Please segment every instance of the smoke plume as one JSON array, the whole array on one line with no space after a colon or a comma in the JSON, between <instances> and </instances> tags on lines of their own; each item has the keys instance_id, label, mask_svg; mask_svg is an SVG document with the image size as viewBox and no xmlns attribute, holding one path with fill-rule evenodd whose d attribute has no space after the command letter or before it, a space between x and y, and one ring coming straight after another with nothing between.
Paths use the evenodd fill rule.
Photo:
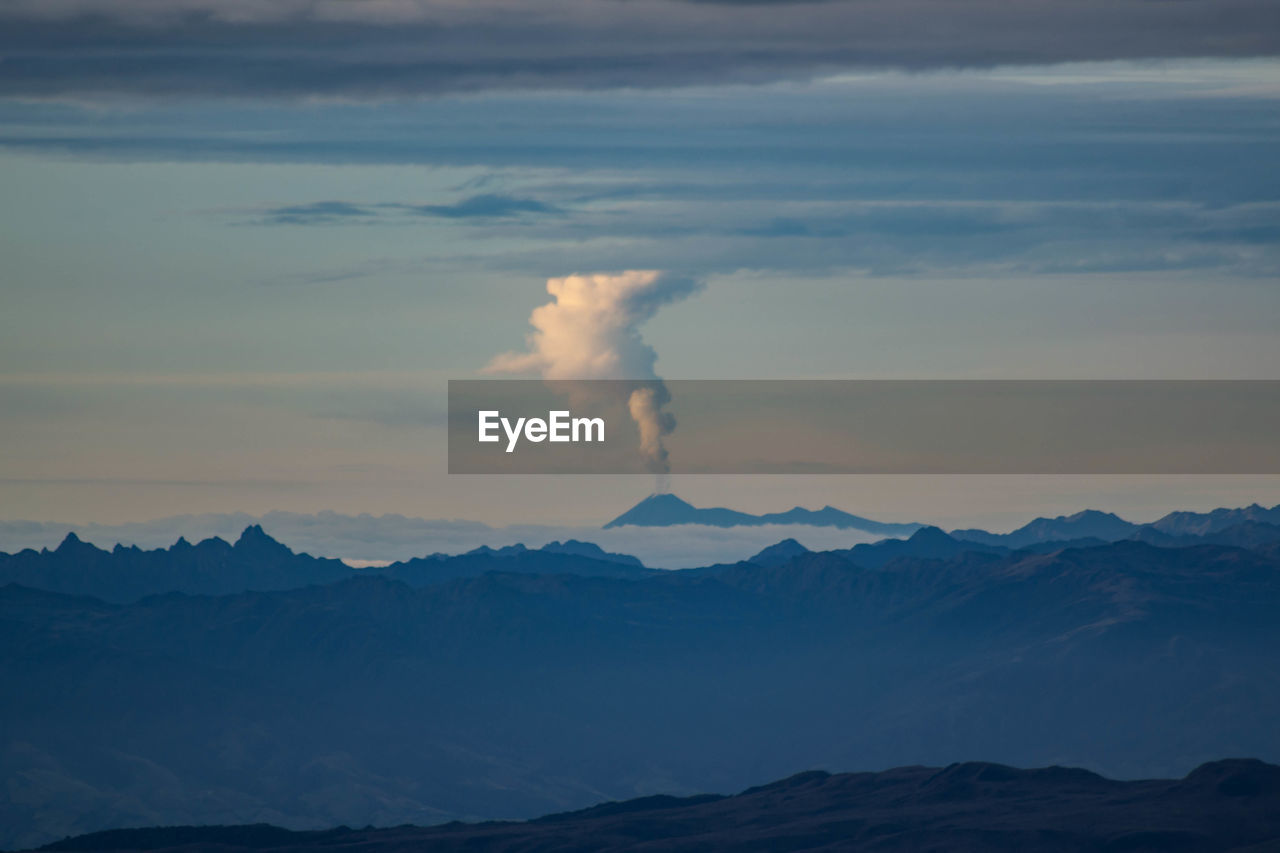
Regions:
<instances>
[{"instance_id":1,"label":"smoke plume","mask_svg":"<svg viewBox=\"0 0 1280 853\"><path fill-rule=\"evenodd\" d=\"M546 379L626 379L647 381L645 386L632 391L626 405L639 430L641 451L648 467L659 479L659 491L664 487L669 465L664 439L675 428L675 418L663 409L671 397L655 370L657 352L640 337L639 327L666 304L683 299L700 288L697 280L653 270L631 270L615 274L574 275L547 280L547 290L554 300L533 310L529 321L534 330L527 338L528 352L499 354L486 368L487 372L518 373L536 372Z\"/></svg>"},{"instance_id":2,"label":"smoke plume","mask_svg":"<svg viewBox=\"0 0 1280 853\"><path fill-rule=\"evenodd\" d=\"M668 454L662 439L675 429L675 417L661 408L671 399L664 385L659 383L633 390L628 399L628 409L640 432L640 448L646 459L652 472L661 478L669 472Z\"/></svg>"}]
</instances>

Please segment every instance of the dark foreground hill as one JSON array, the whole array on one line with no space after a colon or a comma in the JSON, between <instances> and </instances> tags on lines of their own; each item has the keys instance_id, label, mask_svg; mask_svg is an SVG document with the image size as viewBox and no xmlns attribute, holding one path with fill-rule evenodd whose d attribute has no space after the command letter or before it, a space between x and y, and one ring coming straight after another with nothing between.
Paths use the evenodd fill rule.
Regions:
<instances>
[{"instance_id":1,"label":"dark foreground hill","mask_svg":"<svg viewBox=\"0 0 1280 853\"><path fill-rule=\"evenodd\" d=\"M273 823L295 829L527 817L639 796L737 790L807 768L886 767L983 759L1021 766L1074 765L1125 778L1176 776L1224 754L1280 758L1280 549L1205 544L1174 548L1124 541L1047 553L966 551L943 559L899 554L876 566L859 565L846 553L796 553L789 559L662 574L595 559L584 565L614 576L573 574L579 554L540 554L550 572L491 572L426 583L365 574L330 584L219 596L169 593L120 604L8 584L0 594L0 847L31 846L91 830L140 825ZM532 557L476 555L459 567L516 566ZM929 553L950 553L935 531L922 537Z\"/></svg>"},{"instance_id":2,"label":"dark foreground hill","mask_svg":"<svg viewBox=\"0 0 1280 853\"><path fill-rule=\"evenodd\" d=\"M719 850L803 851L831 850L898 851L1055 851L1259 851L1280 849L1280 767L1238 758L1205 764L1180 780L1113 781L1084 770L1055 767L1027 771L990 763L958 763L944 768L908 767L876 773L807 772L733 796L653 797L606 803L577 812L552 815L526 822L292 832L268 825L151 828L93 833L49 845L51 853L86 851L240 851L389 853L407 850L480 853L582 853L586 851L700 851Z\"/></svg>"}]
</instances>

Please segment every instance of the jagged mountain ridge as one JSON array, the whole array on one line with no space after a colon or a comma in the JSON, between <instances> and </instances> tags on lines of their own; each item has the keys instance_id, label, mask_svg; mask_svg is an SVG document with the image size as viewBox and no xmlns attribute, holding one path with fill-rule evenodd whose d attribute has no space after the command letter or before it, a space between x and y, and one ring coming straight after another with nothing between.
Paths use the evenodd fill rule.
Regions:
<instances>
[{"instance_id":1,"label":"jagged mountain ridge","mask_svg":"<svg viewBox=\"0 0 1280 853\"><path fill-rule=\"evenodd\" d=\"M382 575L420 586L495 572L637 578L654 573L633 556L608 552L592 543L573 540L552 542L534 550L518 544L497 548L481 547L457 556L439 553L377 567L354 569L342 562L293 552L256 525L249 525L233 545L215 536L194 545L181 538L168 549L145 550L119 544L108 552L69 534L57 549L27 550L12 555L0 554L0 583L10 582L52 591L94 596L110 602L126 602L169 592L222 595L251 590L278 590L331 582L358 576ZM967 553L1008 554L1018 551L1049 553L1066 548L1096 547L1108 543L1101 539L1039 540L1017 548L960 538L934 527L921 527L905 539L891 538L828 552L864 568L878 568L898 558L952 559ZM1128 539L1167 548L1212 544L1262 551L1280 547L1280 526L1250 520L1200 536L1164 534L1151 525L1138 526ZM767 548L743 562L779 567L811 551L792 538ZM707 573L713 566L685 571Z\"/></svg>"},{"instance_id":2,"label":"jagged mountain ridge","mask_svg":"<svg viewBox=\"0 0 1280 853\"><path fill-rule=\"evenodd\" d=\"M576 539L590 541L589 527L518 526L509 529L490 527L478 522L413 518L398 515L352 516L327 511L309 515L275 511L256 516L245 513L174 517L139 523L108 525L23 521L0 521L0 552L17 553L27 548L54 547L69 532L76 532L79 538L108 548L115 543L134 543L145 549L166 548L181 534L194 543L217 535L233 542L247 526L256 524L299 551L333 557L347 557L364 561L405 561L436 550L456 556L484 543L495 546L518 542ZM1203 535L1249 520L1276 525L1280 507L1269 509L1256 505L1237 509L1220 509L1207 513L1172 512L1158 522L1144 526L1172 536ZM1038 547L1055 541L1082 540L1079 529L1048 531L1041 542L1001 542L1000 536L1025 536L1025 532L1009 534L974 533L976 537L995 536L986 543L1010 547ZM669 556L649 555L658 565L689 565L699 560L681 563ZM915 524L906 529L872 534L899 537L910 535ZM709 563L722 558L711 549L702 552L701 562ZM632 553L636 545L615 545L608 550ZM803 511L787 518L804 523ZM1055 522L1060 519L1037 519L1032 525ZM623 528L618 531L644 532L644 527ZM952 531L960 539L970 531ZM757 540L757 549L770 544ZM837 545L827 537L827 547Z\"/></svg>"},{"instance_id":3,"label":"jagged mountain ridge","mask_svg":"<svg viewBox=\"0 0 1280 853\"><path fill-rule=\"evenodd\" d=\"M80 540L74 533L69 533L56 549L26 550L13 554L0 554L0 583L18 583L58 592L99 597L107 601L127 602L149 595L175 591L216 595L252 589L286 589L318 583L327 583L350 577L353 570L341 561L294 553L268 535L259 525L249 525L233 545L216 536L194 545L181 538L169 549L143 550L134 546L117 545L109 551Z\"/></svg>"},{"instance_id":4,"label":"jagged mountain ridge","mask_svg":"<svg viewBox=\"0 0 1280 853\"><path fill-rule=\"evenodd\" d=\"M586 576L641 576L651 572L632 556L605 552L594 544L575 541L553 542L537 550L518 545L501 549L479 548L461 555L436 554L379 567L355 569L340 561L296 553L267 534L259 525L249 525L233 545L216 536L193 545L181 538L168 549L143 550L133 546L116 545L112 550L101 549L69 533L56 549L26 550L13 554L0 554L0 583L15 583L56 592L93 596L109 602L125 603L153 595L175 592L190 594L224 595L247 591L284 590L377 574L419 585L498 571L518 573L571 573Z\"/></svg>"}]
</instances>

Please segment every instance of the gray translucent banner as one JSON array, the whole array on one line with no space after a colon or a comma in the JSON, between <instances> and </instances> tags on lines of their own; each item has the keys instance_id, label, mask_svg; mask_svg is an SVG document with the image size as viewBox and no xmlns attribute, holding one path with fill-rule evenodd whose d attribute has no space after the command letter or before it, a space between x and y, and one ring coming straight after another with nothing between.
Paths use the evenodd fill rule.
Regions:
<instances>
[{"instance_id":1,"label":"gray translucent banner","mask_svg":"<svg viewBox=\"0 0 1280 853\"><path fill-rule=\"evenodd\" d=\"M632 381L454 380L449 383L449 472L455 474L609 474L632 473L731 474L1280 474L1280 381L1044 381L704 380Z\"/></svg>"}]
</instances>

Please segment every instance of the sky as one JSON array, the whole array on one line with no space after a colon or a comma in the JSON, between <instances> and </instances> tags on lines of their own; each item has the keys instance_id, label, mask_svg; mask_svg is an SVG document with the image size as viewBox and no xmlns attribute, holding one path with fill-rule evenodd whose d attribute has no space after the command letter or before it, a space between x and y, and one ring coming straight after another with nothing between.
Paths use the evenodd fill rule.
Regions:
<instances>
[{"instance_id":1,"label":"sky","mask_svg":"<svg viewBox=\"0 0 1280 853\"><path fill-rule=\"evenodd\" d=\"M700 283L696 292L649 318L641 330L666 378L1275 378L1280 348L1280 8L1261 0L1064 2L549 0L535 5L489 0L121 0L7 0L0 12L0 518L116 523L190 512L375 512L511 524L603 522L650 491L645 478L450 477L444 472L444 387L449 378L478 378L497 355L522 349L550 278L633 269L662 270ZM1094 504L1144 521L1170 509L1280 502L1280 478L704 478L676 478L671 487L690 501L764 511L830 503L869 517L999 527Z\"/></svg>"}]
</instances>

